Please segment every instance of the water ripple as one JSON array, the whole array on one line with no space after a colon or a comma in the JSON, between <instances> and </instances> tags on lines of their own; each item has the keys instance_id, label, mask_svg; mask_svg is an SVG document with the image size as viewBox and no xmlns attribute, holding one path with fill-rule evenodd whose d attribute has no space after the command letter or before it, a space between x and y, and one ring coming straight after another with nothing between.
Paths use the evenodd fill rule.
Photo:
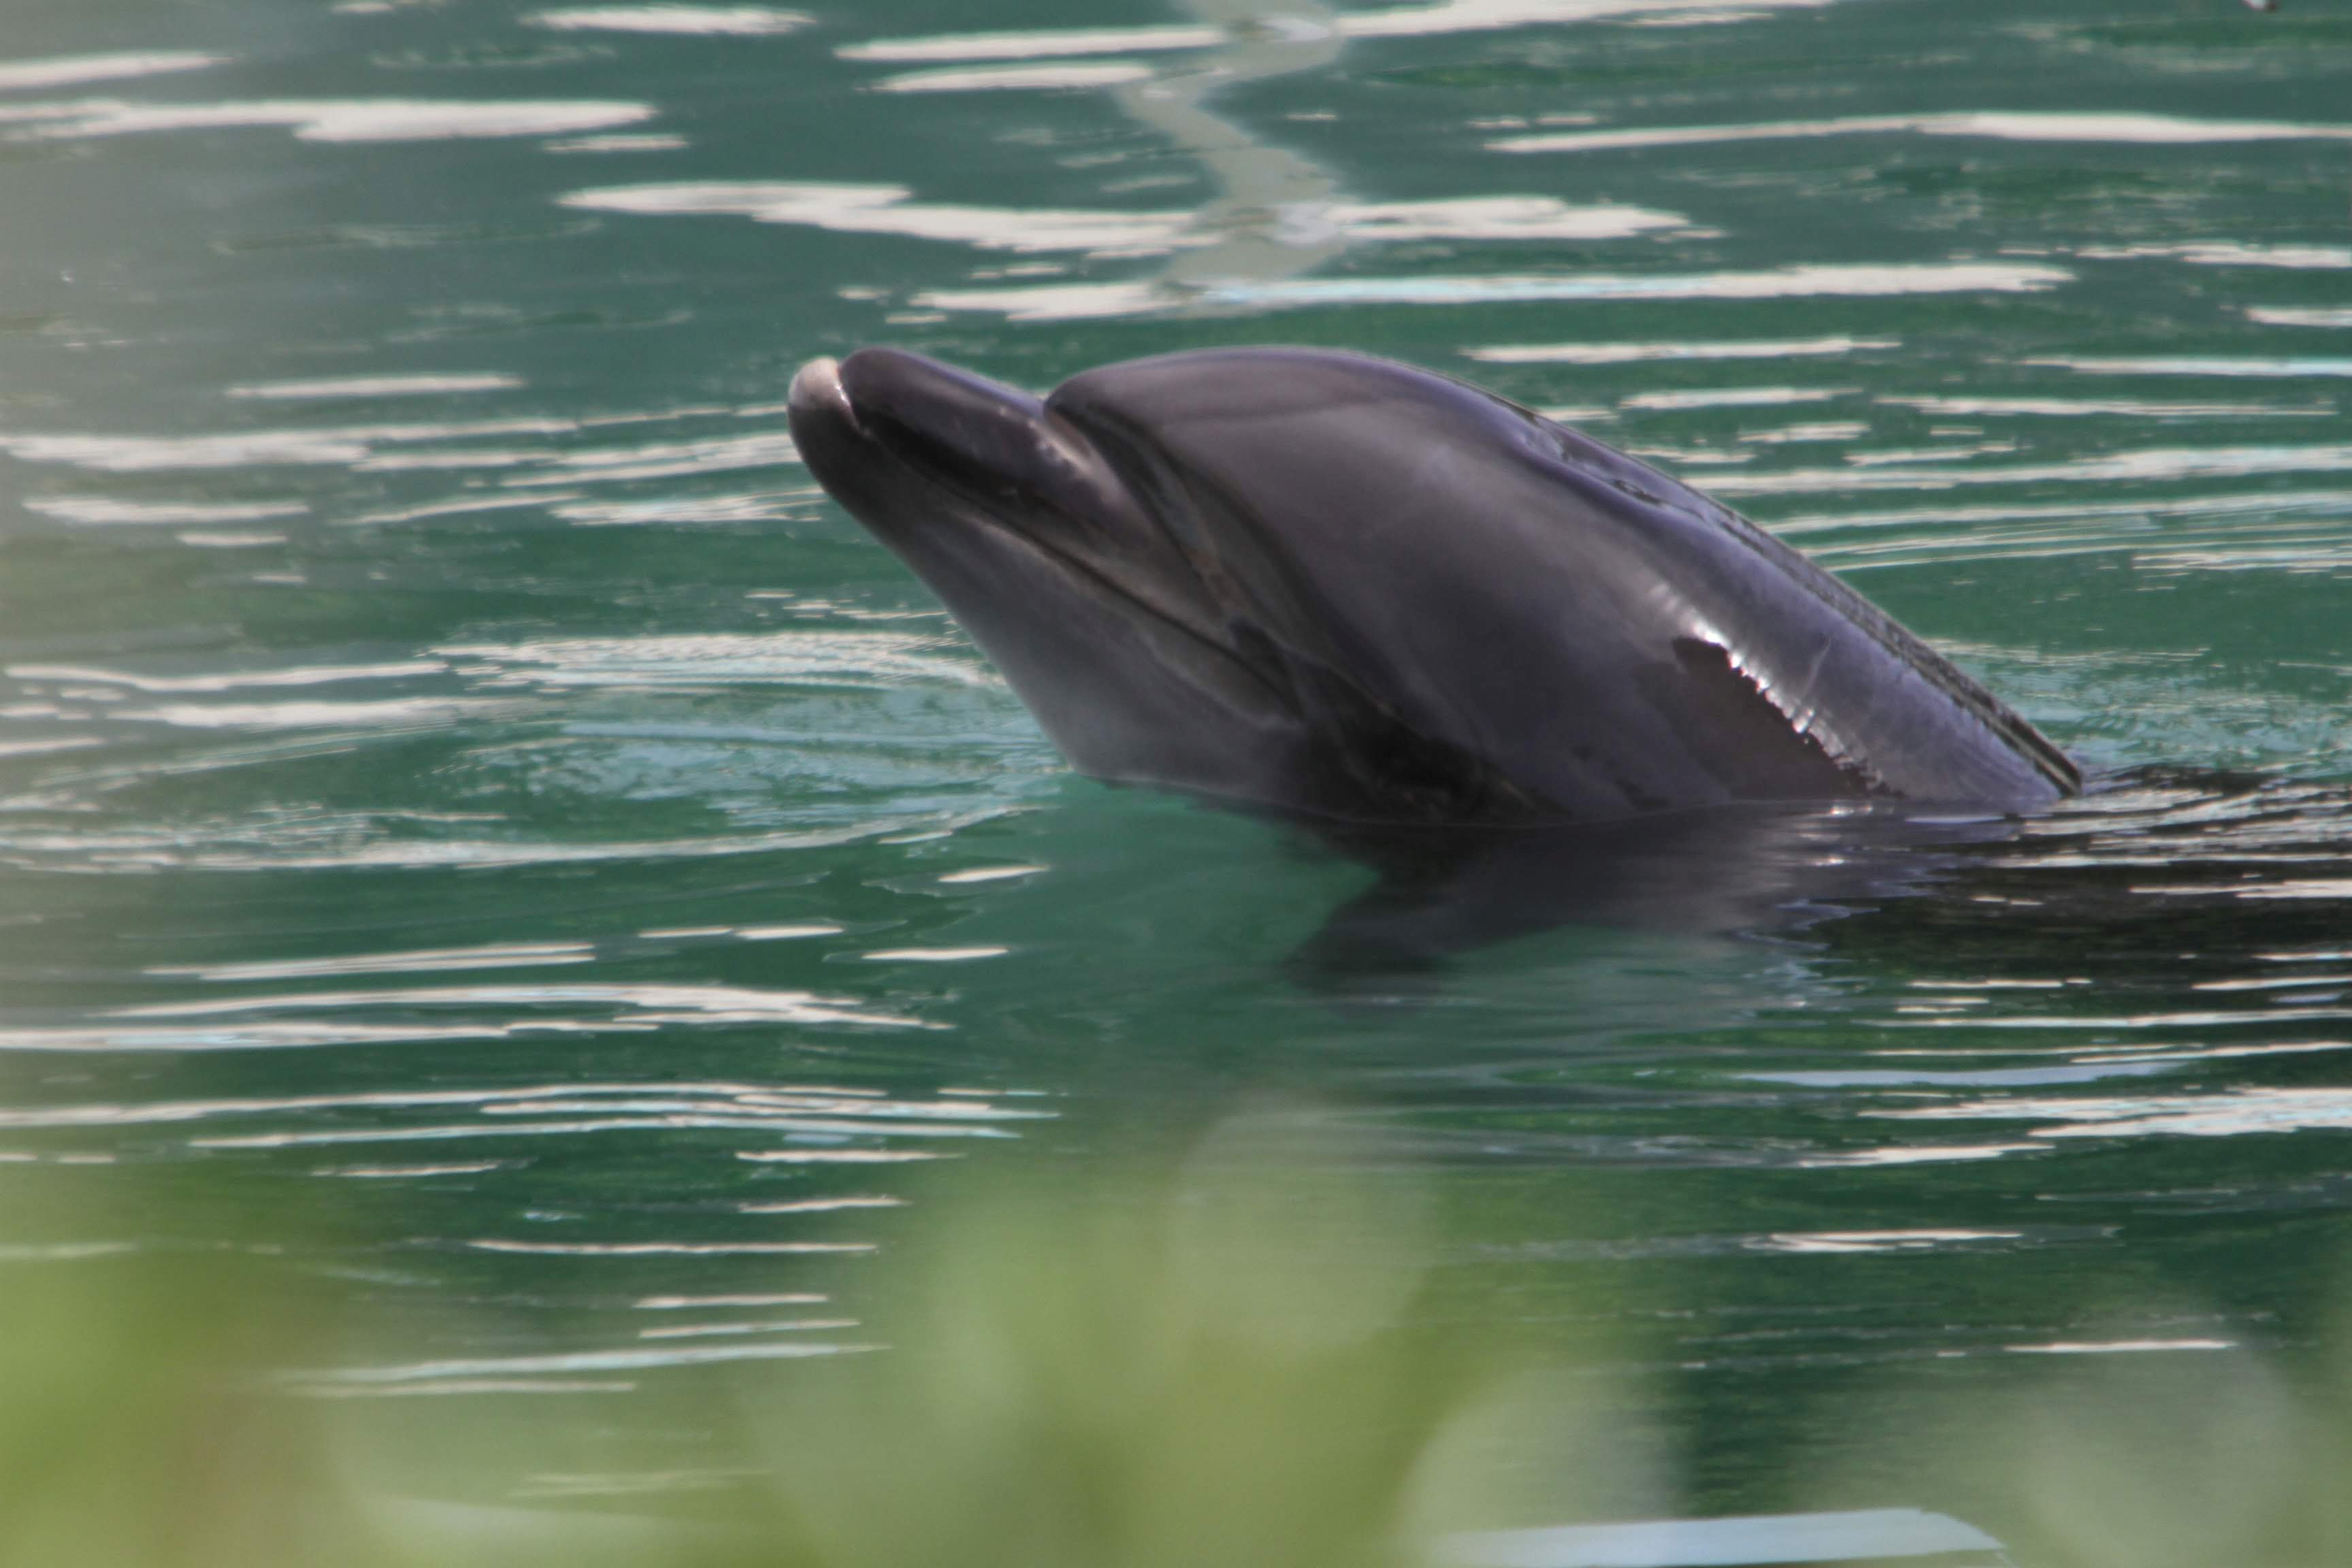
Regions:
<instances>
[{"instance_id":1,"label":"water ripple","mask_svg":"<svg viewBox=\"0 0 2352 1568\"><path fill-rule=\"evenodd\" d=\"M191 51L128 51L116 53L25 60L0 61L0 91L47 89L192 70L227 63L229 56Z\"/></svg>"},{"instance_id":2,"label":"water ripple","mask_svg":"<svg viewBox=\"0 0 2352 1568\"><path fill-rule=\"evenodd\" d=\"M1184 306L1275 310L1373 305L1444 306L1575 300L1766 300L1819 298L1878 298L1958 293L2040 293L2074 280L2074 273L2044 263L1954 262L1900 264L1831 263L1694 274L1503 275L1308 279L1212 284L1179 299L1151 282L1060 284L984 289L926 289L914 297L916 305L947 310L997 312L1017 321L1063 321L1142 314Z\"/></svg>"},{"instance_id":3,"label":"water ripple","mask_svg":"<svg viewBox=\"0 0 2352 1568\"><path fill-rule=\"evenodd\" d=\"M1321 25L1339 36L1354 38L1422 37L1578 22L1646 19L1704 23L1738 21L1780 10L1822 8L1834 0L1745 0L1731 8L1716 0L1444 0L1437 4L1340 13ZM844 47L835 52L845 59L881 62L1024 60L1114 53L1174 51L1214 47L1230 40L1226 28L1203 24L1114 28L1048 29L988 32L881 39Z\"/></svg>"},{"instance_id":4,"label":"water ripple","mask_svg":"<svg viewBox=\"0 0 2352 1568\"><path fill-rule=\"evenodd\" d=\"M1502 345L1464 349L1465 356L1486 363L1562 363L1599 365L1657 362L1769 359L1842 355L1901 347L1901 339L1839 335L1807 339L1699 342L1690 342Z\"/></svg>"},{"instance_id":5,"label":"water ripple","mask_svg":"<svg viewBox=\"0 0 2352 1568\"><path fill-rule=\"evenodd\" d=\"M708 5L658 3L554 8L525 14L522 24L560 31L603 31L709 37L772 37L795 31L813 24L814 18L804 13L758 5Z\"/></svg>"},{"instance_id":6,"label":"water ripple","mask_svg":"<svg viewBox=\"0 0 2352 1568\"><path fill-rule=\"evenodd\" d=\"M1026 254L1066 252L1097 258L1147 257L1217 244L1222 235L1190 211L1026 209L917 201L908 186L771 181L699 181L585 189L558 198L567 207L650 216L737 216L764 223L809 226L842 233L891 235ZM1398 203L1323 202L1285 211L1286 232L1300 246L1317 245L1328 234L1371 243L1424 240L1593 240L1624 238L1688 226L1676 214L1617 204L1571 205L1549 196L1507 195Z\"/></svg>"},{"instance_id":7,"label":"water ripple","mask_svg":"<svg viewBox=\"0 0 2352 1568\"><path fill-rule=\"evenodd\" d=\"M458 644L433 650L461 674L488 688L529 687L539 690L591 688L649 690L686 690L745 684L880 688L919 682L994 689L1003 682L954 639L941 635L860 630L811 629L766 634L565 639L514 644Z\"/></svg>"},{"instance_id":8,"label":"water ripple","mask_svg":"<svg viewBox=\"0 0 2352 1568\"><path fill-rule=\"evenodd\" d=\"M289 129L299 141L325 142L375 142L573 134L640 123L657 112L648 104L608 100L436 100L385 98L170 104L106 100L20 105L0 109L0 119L30 126L24 134L50 139L97 138L132 134L250 127Z\"/></svg>"},{"instance_id":9,"label":"water ripple","mask_svg":"<svg viewBox=\"0 0 2352 1568\"><path fill-rule=\"evenodd\" d=\"M1976 111L1919 115L1858 116L1837 119L1725 125L1567 132L1496 139L1486 143L1491 150L1507 153L1590 152L1849 135L1906 133L2046 142L2104 142L2187 145L2302 140L2352 141L2352 125L2263 121L2203 120L2154 113L2072 110L2039 112Z\"/></svg>"}]
</instances>

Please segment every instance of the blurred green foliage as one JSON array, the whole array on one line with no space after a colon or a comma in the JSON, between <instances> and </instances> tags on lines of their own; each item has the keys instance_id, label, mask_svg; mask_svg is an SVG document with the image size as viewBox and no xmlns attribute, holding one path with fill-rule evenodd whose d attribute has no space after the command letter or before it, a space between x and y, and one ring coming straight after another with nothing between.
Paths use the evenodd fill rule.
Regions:
<instances>
[{"instance_id":1,"label":"blurred green foliage","mask_svg":"<svg viewBox=\"0 0 2352 1568\"><path fill-rule=\"evenodd\" d=\"M349 1291L250 1248L58 1240L109 1231L108 1220L0 1172L0 1229L13 1243L0 1300L0 1565L562 1563L1173 1568L1210 1561L1234 1568L1370 1568L1407 1560L1419 1535L1472 1514L1476 1440L1519 1430L1482 1391L1503 1385L1504 1357L1477 1354L1415 1318L1429 1270L1418 1183L1276 1166L1245 1130L1214 1136L1175 1174L1045 1169L940 1198L873 1282L872 1347L732 1378L719 1396L748 1486L701 1516L620 1516L576 1509L487 1505L566 1451L565 1401L436 1400L397 1446L354 1436L356 1400L319 1398L319 1370L372 1354ZM398 1495L418 1452L466 1476L470 1502ZM663 1402L711 1396L703 1381L693 1391L649 1389L635 1410L650 1421L684 1414Z\"/></svg>"},{"instance_id":2,"label":"blurred green foliage","mask_svg":"<svg viewBox=\"0 0 2352 1568\"><path fill-rule=\"evenodd\" d=\"M1589 1365L1548 1365L1490 1335L1473 1344L1429 1309L1440 1246L1419 1182L1360 1156L1307 1164L1273 1157L1277 1141L1231 1123L1172 1172L1038 1163L988 1184L935 1188L874 1279L860 1349L640 1390L626 1419L717 1427L735 1487L709 1509L533 1500L529 1485L577 1448L580 1404L480 1395L407 1400L397 1442L357 1419L374 1400L320 1398L336 1367L382 1359L356 1293L315 1267L331 1249L89 1238L195 1235L192 1193L216 1215L236 1206L183 1171L170 1194L133 1211L58 1189L52 1173L0 1166L0 1568L562 1565L821 1568L1403 1568L1453 1531L1500 1522L1672 1517L1674 1467L1662 1444L1626 1415L1625 1346ZM2318 1568L2352 1559L2352 1355L2289 1373L2243 1351L2016 1359L2014 1384L1989 1398L1854 1405L1844 1416L1921 1480L1921 1495L1866 1500L1895 1506L1965 1495L2022 1563L2061 1568ZM417 1484L436 1468L466 1477L463 1500Z\"/></svg>"}]
</instances>

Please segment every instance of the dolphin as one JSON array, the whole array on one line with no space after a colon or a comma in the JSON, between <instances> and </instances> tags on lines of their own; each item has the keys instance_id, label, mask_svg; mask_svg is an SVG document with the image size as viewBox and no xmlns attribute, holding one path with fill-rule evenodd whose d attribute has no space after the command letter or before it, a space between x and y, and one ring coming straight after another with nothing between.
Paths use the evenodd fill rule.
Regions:
<instances>
[{"instance_id":1,"label":"dolphin","mask_svg":"<svg viewBox=\"0 0 2352 1568\"><path fill-rule=\"evenodd\" d=\"M886 347L807 363L790 389L790 429L814 478L941 598L1077 770L1107 780L1165 786L1325 824L1505 827L1595 823L1744 803L1888 800L2027 813L2080 791L2079 769L2030 724L1865 599L1747 520L1661 471L1486 390L1402 363L1317 348L1198 350L1110 364L1070 377L1044 399L928 357Z\"/></svg>"}]
</instances>

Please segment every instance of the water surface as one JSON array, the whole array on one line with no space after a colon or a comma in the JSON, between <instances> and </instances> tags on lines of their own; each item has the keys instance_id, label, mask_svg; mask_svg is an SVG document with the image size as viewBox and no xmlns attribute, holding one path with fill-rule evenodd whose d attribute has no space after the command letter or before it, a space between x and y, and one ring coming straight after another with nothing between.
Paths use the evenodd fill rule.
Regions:
<instances>
[{"instance_id":1,"label":"water surface","mask_svg":"<svg viewBox=\"0 0 2352 1568\"><path fill-rule=\"evenodd\" d=\"M1435 3L770 6L29 0L0 42L0 1161L258 1170L381 1237L336 1256L410 1320L415 1359L346 1368L352 1387L621 1398L696 1364L793 1356L856 1339L862 1262L942 1168L1176 1140L1240 1103L1296 1105L1302 1150L1335 1121L1367 1125L1432 1171L1473 1315L1569 1319L1603 1291L1662 1377L1699 1512L1777 1504L1789 1454L1848 1447L1847 1394L2107 1345L2189 1357L2236 1343L2292 1354L2317 1331L2346 1242L2352 945L2346 700L2352 685L2352 25L2326 9L1854 0L1439 0ZM887 341L1031 386L1130 354L1264 340L1345 345L1475 378L1659 463L1754 515L1912 625L2082 758L2099 788L2038 823L1968 836L1881 875L1692 920L1596 917L1405 966L1302 961L1370 873L1275 826L1073 779L969 641L797 465L781 403L799 361ZM184 1246L124 1216L6 1266L63 1268L93 1245ZM1897 1476L1861 1503L1927 1502Z\"/></svg>"}]
</instances>

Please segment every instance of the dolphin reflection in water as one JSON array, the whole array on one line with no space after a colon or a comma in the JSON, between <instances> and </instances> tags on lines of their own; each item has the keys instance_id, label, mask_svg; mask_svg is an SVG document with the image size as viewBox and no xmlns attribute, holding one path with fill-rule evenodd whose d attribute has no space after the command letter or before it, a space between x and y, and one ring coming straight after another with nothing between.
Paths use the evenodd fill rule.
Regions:
<instances>
[{"instance_id":1,"label":"dolphin reflection in water","mask_svg":"<svg viewBox=\"0 0 2352 1568\"><path fill-rule=\"evenodd\" d=\"M1358 910L1408 948L1452 948L1564 920L1736 927L1792 902L1846 896L1917 876L1916 856L1841 850L1889 840L1889 823L1996 824L2079 793L2081 772L2030 724L1864 598L1745 519L1659 470L1482 389L1394 362L1306 347L1207 350L1116 363L1075 375L1043 399L915 353L876 348L803 367L789 399L793 436L816 479L938 594L1079 771L1106 780L1167 786L1307 822L1387 874Z\"/></svg>"}]
</instances>

